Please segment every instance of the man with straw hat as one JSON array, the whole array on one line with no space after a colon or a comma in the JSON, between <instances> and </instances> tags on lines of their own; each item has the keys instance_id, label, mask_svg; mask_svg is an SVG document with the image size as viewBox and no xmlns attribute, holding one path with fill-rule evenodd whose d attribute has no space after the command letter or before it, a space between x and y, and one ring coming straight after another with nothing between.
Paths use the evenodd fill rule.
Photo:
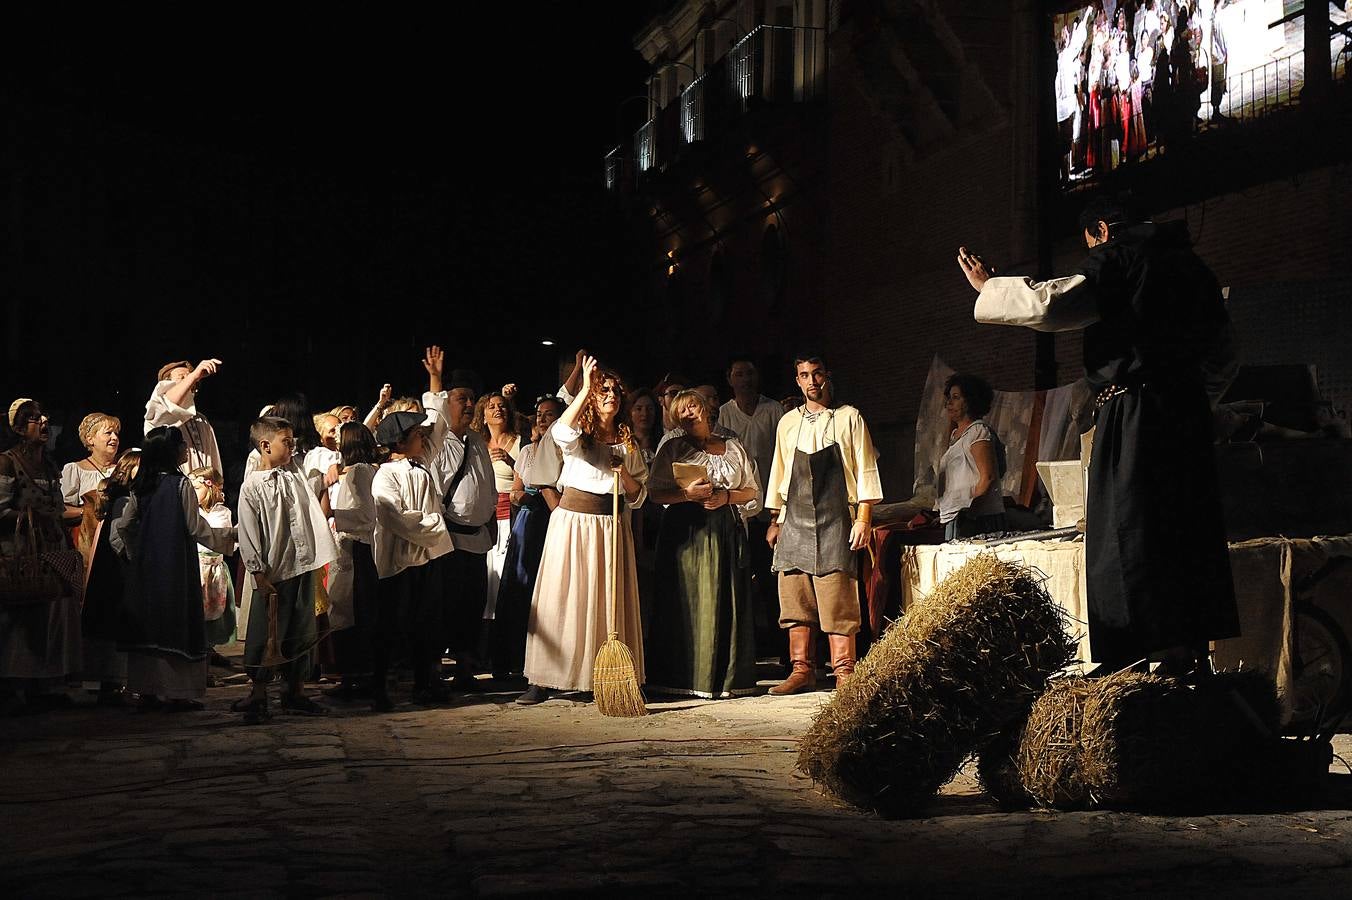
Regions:
<instances>
[{"instance_id":1,"label":"man with straw hat","mask_svg":"<svg viewBox=\"0 0 1352 900\"><path fill-rule=\"evenodd\" d=\"M1085 376L1097 394L1094 439L1087 481L1085 554L1089 629L1092 656L1106 674L1149 657L1163 662L1166 674L1209 673L1208 642L1240 634L1213 449L1211 406L1223 392L1234 365L1230 324L1217 278L1195 253L1184 222L1155 223L1132 218L1126 204L1102 199L1087 205L1078 223L1089 252L1074 274L1037 283L1023 277L992 277L993 269L963 246L957 259L971 286L979 292L974 313L977 322L1026 326L1041 331L1082 330Z\"/></svg>"},{"instance_id":2,"label":"man with straw hat","mask_svg":"<svg viewBox=\"0 0 1352 900\"><path fill-rule=\"evenodd\" d=\"M819 628L828 634L832 665L838 688L853 674L856 636L861 625L855 552L866 547L871 536L871 506L883 498L876 453L866 422L854 406L833 406L829 370L821 354L803 352L795 358L795 375L804 403L781 418L776 432L775 452L766 484L765 502L773 517L765 538L773 549L772 569L779 574L780 627L788 630L792 670L786 680L769 691L773 695L797 694L815 688L815 632Z\"/></svg>"}]
</instances>

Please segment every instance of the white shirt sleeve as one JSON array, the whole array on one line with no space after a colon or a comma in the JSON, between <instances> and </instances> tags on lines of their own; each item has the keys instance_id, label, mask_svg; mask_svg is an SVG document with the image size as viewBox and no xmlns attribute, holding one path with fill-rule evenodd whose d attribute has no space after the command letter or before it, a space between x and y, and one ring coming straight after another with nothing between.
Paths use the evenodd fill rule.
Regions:
<instances>
[{"instance_id":1,"label":"white shirt sleeve","mask_svg":"<svg viewBox=\"0 0 1352 900\"><path fill-rule=\"evenodd\" d=\"M377 514L378 525L410 543L429 549L435 549L443 545L448 545L452 542L440 513L424 513L420 510L409 507L400 495L395 479L376 478L372 486Z\"/></svg>"},{"instance_id":2,"label":"white shirt sleeve","mask_svg":"<svg viewBox=\"0 0 1352 900\"><path fill-rule=\"evenodd\" d=\"M157 383L146 405L144 420L144 430L147 435L155 427L180 425L192 419L195 414L193 411L172 402L167 396L167 392L175 382L167 380Z\"/></svg>"},{"instance_id":3,"label":"white shirt sleeve","mask_svg":"<svg viewBox=\"0 0 1352 900\"><path fill-rule=\"evenodd\" d=\"M979 323L1023 326L1046 332L1072 331L1082 329L1100 320L1097 298L1084 275L1078 275L1036 283L1025 277L993 277L988 280L978 296L974 311L974 319Z\"/></svg>"},{"instance_id":4,"label":"white shirt sleeve","mask_svg":"<svg viewBox=\"0 0 1352 900\"><path fill-rule=\"evenodd\" d=\"M267 562L262 545L262 536L263 526L257 504L259 498L246 488L241 490L238 506L238 517L237 536L240 555L245 569L252 573L267 572Z\"/></svg>"},{"instance_id":5,"label":"white shirt sleeve","mask_svg":"<svg viewBox=\"0 0 1352 900\"><path fill-rule=\"evenodd\" d=\"M118 517L108 522L110 546L123 558L130 561L136 552L138 529L138 507L136 494L131 494Z\"/></svg>"},{"instance_id":6,"label":"white shirt sleeve","mask_svg":"<svg viewBox=\"0 0 1352 900\"><path fill-rule=\"evenodd\" d=\"M72 506L82 506L82 498L79 490L81 481L77 461L64 465L61 472L61 490L65 503Z\"/></svg>"}]
</instances>

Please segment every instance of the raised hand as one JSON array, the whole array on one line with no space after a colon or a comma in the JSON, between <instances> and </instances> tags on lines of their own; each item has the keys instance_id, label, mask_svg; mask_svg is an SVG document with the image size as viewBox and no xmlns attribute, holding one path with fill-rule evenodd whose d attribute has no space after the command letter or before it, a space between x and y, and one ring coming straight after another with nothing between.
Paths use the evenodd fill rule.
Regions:
<instances>
[{"instance_id":1,"label":"raised hand","mask_svg":"<svg viewBox=\"0 0 1352 900\"><path fill-rule=\"evenodd\" d=\"M589 395L594 373L598 365L596 358L591 356L583 356L581 361L582 381L582 386L581 395L585 396Z\"/></svg>"},{"instance_id":2,"label":"raised hand","mask_svg":"<svg viewBox=\"0 0 1352 900\"><path fill-rule=\"evenodd\" d=\"M425 349L425 354L422 360L424 367L430 376L439 377L443 374L444 352L439 346L433 345Z\"/></svg>"},{"instance_id":3,"label":"raised hand","mask_svg":"<svg viewBox=\"0 0 1352 900\"><path fill-rule=\"evenodd\" d=\"M389 406L392 401L392 385L387 383L381 387L378 397L377 407L383 409Z\"/></svg>"},{"instance_id":4,"label":"raised hand","mask_svg":"<svg viewBox=\"0 0 1352 900\"><path fill-rule=\"evenodd\" d=\"M500 391L501 395L506 399L510 399L514 397L517 392L517 385L514 383L508 383L503 385Z\"/></svg>"},{"instance_id":5,"label":"raised hand","mask_svg":"<svg viewBox=\"0 0 1352 900\"><path fill-rule=\"evenodd\" d=\"M995 274L995 267L986 264L976 255L963 246L959 248L957 258L959 265L970 284L975 290L981 291L988 279Z\"/></svg>"},{"instance_id":6,"label":"raised hand","mask_svg":"<svg viewBox=\"0 0 1352 900\"><path fill-rule=\"evenodd\" d=\"M222 364L221 360L213 358L201 360L192 374L196 381L209 376L214 375Z\"/></svg>"}]
</instances>

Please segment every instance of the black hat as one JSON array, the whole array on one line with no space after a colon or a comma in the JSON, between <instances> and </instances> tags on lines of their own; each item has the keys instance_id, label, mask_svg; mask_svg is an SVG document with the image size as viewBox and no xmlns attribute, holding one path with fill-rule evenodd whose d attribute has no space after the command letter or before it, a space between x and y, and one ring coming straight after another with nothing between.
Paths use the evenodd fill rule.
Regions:
<instances>
[{"instance_id":1,"label":"black hat","mask_svg":"<svg viewBox=\"0 0 1352 900\"><path fill-rule=\"evenodd\" d=\"M447 391L459 388L469 389L477 398L482 392L482 385L481 380L475 371L464 369L454 369L445 380L444 386Z\"/></svg>"},{"instance_id":2,"label":"black hat","mask_svg":"<svg viewBox=\"0 0 1352 900\"><path fill-rule=\"evenodd\" d=\"M378 443L383 446L392 447L401 442L412 429L429 423L430 418L420 413L405 411L398 411L387 415L381 420L376 430L375 436Z\"/></svg>"}]
</instances>

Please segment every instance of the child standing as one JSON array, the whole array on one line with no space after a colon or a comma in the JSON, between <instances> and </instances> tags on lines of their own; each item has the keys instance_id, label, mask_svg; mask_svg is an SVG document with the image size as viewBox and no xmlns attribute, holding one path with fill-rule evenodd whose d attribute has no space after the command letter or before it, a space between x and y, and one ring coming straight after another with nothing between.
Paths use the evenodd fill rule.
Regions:
<instances>
[{"instance_id":1,"label":"child standing","mask_svg":"<svg viewBox=\"0 0 1352 900\"><path fill-rule=\"evenodd\" d=\"M291 425L284 419L269 416L258 419L250 429L250 439L259 453L259 467L247 475L240 492L238 539L243 566L253 577L255 589L246 636L244 660L254 686L245 714L245 724L256 724L269 717L266 686L273 673L265 663L265 651L271 636L285 661L287 685L280 703L284 709L311 715L323 714L326 710L304 695L303 684L316 638L312 577L337 556L335 543L312 489L291 462L295 443Z\"/></svg>"},{"instance_id":2,"label":"child standing","mask_svg":"<svg viewBox=\"0 0 1352 900\"><path fill-rule=\"evenodd\" d=\"M342 424L339 433L341 470L332 502L332 520L338 543L339 558L330 566L329 593L331 634L338 669L342 674L342 683L330 695L349 701L355 693L355 676L371 672L372 640L376 632L378 575L371 552L377 515L372 485L377 470L378 450L370 430L359 421ZM374 685L372 697L383 709L389 704L385 696L385 684Z\"/></svg>"},{"instance_id":3,"label":"child standing","mask_svg":"<svg viewBox=\"0 0 1352 900\"><path fill-rule=\"evenodd\" d=\"M208 646L214 647L229 643L235 632L235 593L224 555L199 543L197 549L203 592L203 609ZM224 502L223 478L214 468L207 466L193 469L188 476L199 503L200 514L209 526L216 529L233 529L233 516ZM233 547L227 552L233 554Z\"/></svg>"},{"instance_id":4,"label":"child standing","mask_svg":"<svg viewBox=\"0 0 1352 900\"><path fill-rule=\"evenodd\" d=\"M441 610L442 594L437 567L429 563L455 549L444 519L440 494L423 462L426 445L425 417L420 413L396 412L384 416L376 431L376 442L390 450L389 460L377 468L371 487L377 511L372 550L379 580L379 617L373 645L373 709L386 712L393 707L384 689L391 647L398 634L405 636L414 671L414 703L429 704L445 698L445 690L436 676L444 643L437 639L442 633Z\"/></svg>"}]
</instances>

